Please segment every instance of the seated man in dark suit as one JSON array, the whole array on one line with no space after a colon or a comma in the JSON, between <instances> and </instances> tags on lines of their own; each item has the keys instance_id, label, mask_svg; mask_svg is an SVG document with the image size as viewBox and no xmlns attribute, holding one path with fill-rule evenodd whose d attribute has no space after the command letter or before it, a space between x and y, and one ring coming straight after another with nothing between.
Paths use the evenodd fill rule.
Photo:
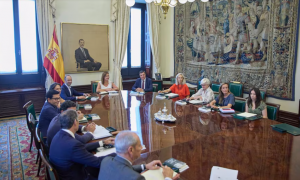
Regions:
<instances>
[{"instance_id":1,"label":"seated man in dark suit","mask_svg":"<svg viewBox=\"0 0 300 180\"><path fill-rule=\"evenodd\" d=\"M90 71L99 71L100 67L101 69L102 64L99 62L94 61L94 60L90 55L87 49L85 48L84 47L84 40L82 39L80 39L79 42L80 47L79 48L75 50L75 58L78 63L80 63L80 67L87 68L89 72Z\"/></svg>"},{"instance_id":2,"label":"seated man in dark suit","mask_svg":"<svg viewBox=\"0 0 300 180\"><path fill-rule=\"evenodd\" d=\"M151 79L146 77L146 75L145 71L141 70L139 73L140 78L138 78L132 88L132 91L143 92L152 92L153 90L152 80Z\"/></svg>"},{"instance_id":3,"label":"seated man in dark suit","mask_svg":"<svg viewBox=\"0 0 300 180\"><path fill-rule=\"evenodd\" d=\"M72 101L79 99L86 99L86 96L90 96L90 94L86 93L82 93L78 92L74 89L71 87L72 81L72 77L69 75L65 75L65 79L64 77L65 82L61 87L61 98L63 98L65 100L74 100Z\"/></svg>"},{"instance_id":4,"label":"seated man in dark suit","mask_svg":"<svg viewBox=\"0 0 300 180\"><path fill-rule=\"evenodd\" d=\"M87 151L83 143L82 143L75 138L75 134L79 127L78 116L77 112L71 109L65 111L61 113L60 117L59 117L62 129L55 135L51 143L49 157L49 159L53 166L57 171L60 179L80 179L84 180L89 179L93 179L98 178L92 176L91 169L95 170L97 168L99 174L99 169L102 161L105 157L96 157L91 153ZM108 156L114 156L117 154L113 153Z\"/></svg>"},{"instance_id":5,"label":"seated man in dark suit","mask_svg":"<svg viewBox=\"0 0 300 180\"><path fill-rule=\"evenodd\" d=\"M53 90L49 90L46 94L46 97L47 101L45 102L40 114L39 118L39 122L38 127L44 138L48 137L47 136L47 132L49 125L51 121L59 112L58 103L59 105L60 100L60 96L58 91Z\"/></svg>"},{"instance_id":6,"label":"seated man in dark suit","mask_svg":"<svg viewBox=\"0 0 300 180\"><path fill-rule=\"evenodd\" d=\"M146 180L140 173L144 170L148 169L152 170L159 169L159 164L163 169L163 174L166 180L171 180L173 176L173 170L167 166L163 167L161 161L157 160L153 161L148 164L136 165L131 165L135 160L139 158L142 150L142 146L139 138L136 133L129 131L121 131L116 137L115 141L115 145L117 156L113 157L107 157L102 160L100 171L98 178L98 180L139 180Z\"/></svg>"},{"instance_id":7,"label":"seated man in dark suit","mask_svg":"<svg viewBox=\"0 0 300 180\"><path fill-rule=\"evenodd\" d=\"M86 149L89 151L95 150L96 148L103 147L104 144L114 144L114 138L109 138L103 141L101 141L90 143L86 143L93 139L93 135L92 135L95 130L95 123L91 123L86 126L79 125L79 127L75 136L76 139L82 143L85 144ZM50 146L53 138L56 134L61 128L61 125L59 119L60 114L59 114L53 118L49 126L47 133L47 142L49 148ZM63 103L62 103L60 108L61 112L65 111L69 109L76 110L76 103L68 100ZM89 132L82 135L78 135L77 133L83 133L81 132L85 131ZM78 111L77 110L78 116L83 116L83 114Z\"/></svg>"}]
</instances>

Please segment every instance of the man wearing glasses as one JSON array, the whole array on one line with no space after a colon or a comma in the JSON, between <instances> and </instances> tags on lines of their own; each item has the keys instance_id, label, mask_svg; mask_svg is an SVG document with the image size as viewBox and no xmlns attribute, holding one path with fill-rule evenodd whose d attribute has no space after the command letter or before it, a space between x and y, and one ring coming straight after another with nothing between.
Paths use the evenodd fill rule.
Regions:
<instances>
[{"instance_id":1,"label":"man wearing glasses","mask_svg":"<svg viewBox=\"0 0 300 180\"><path fill-rule=\"evenodd\" d=\"M39 122L38 127L41 133L42 133L42 137L47 137L47 132L49 125L51 121L59 112L58 103L59 105L60 96L59 92L54 90L49 90L46 94L46 98L47 100L44 105L41 111L39 118Z\"/></svg>"}]
</instances>

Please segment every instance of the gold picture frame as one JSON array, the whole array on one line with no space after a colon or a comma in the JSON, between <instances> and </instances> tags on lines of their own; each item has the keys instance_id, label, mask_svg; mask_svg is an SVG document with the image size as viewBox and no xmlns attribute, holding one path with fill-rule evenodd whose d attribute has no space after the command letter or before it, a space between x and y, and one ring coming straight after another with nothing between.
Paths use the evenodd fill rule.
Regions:
<instances>
[{"instance_id":1,"label":"gold picture frame","mask_svg":"<svg viewBox=\"0 0 300 180\"><path fill-rule=\"evenodd\" d=\"M61 50L64 62L65 73L71 74L74 73L89 73L98 72L109 71L109 25L95 24L66 23L61 23ZM80 38L84 40L84 47L95 62L99 62L102 64L100 70L95 70L94 66L92 70L87 68L84 64L76 60L75 55L75 51L79 49L79 42ZM86 53L83 54L86 56Z\"/></svg>"}]
</instances>

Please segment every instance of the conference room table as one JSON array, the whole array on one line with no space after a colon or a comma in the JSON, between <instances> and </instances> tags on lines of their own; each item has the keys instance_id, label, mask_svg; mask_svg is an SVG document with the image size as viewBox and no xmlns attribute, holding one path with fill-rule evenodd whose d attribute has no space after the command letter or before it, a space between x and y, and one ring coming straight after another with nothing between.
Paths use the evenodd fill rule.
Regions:
<instances>
[{"instance_id":1,"label":"conference room table","mask_svg":"<svg viewBox=\"0 0 300 180\"><path fill-rule=\"evenodd\" d=\"M119 94L113 96L93 94L100 97L97 101L86 100L79 103L92 105L92 110L80 110L85 114L97 113L101 119L92 121L104 127L110 126L115 128L119 131L124 130L128 130L135 131L140 138L142 143L146 148L142 153L140 158L133 163L135 164L148 163L157 159L163 162L171 157L187 163L190 168L180 174L181 179L188 180L209 180L213 165L231 169L238 170L238 179L241 180L278 180L300 180L300 137L286 133L282 133L272 130L270 125L280 123L275 121L267 119L263 119L252 121L235 119L229 114L224 114L217 112L202 113L198 109L202 105L179 105L175 103L177 99L156 99L157 92L148 92L143 96L130 96L130 91L120 91ZM176 119L175 123L165 122L163 123L154 119L154 114L164 107L164 103L168 111L167 114L172 114Z\"/></svg>"}]
</instances>

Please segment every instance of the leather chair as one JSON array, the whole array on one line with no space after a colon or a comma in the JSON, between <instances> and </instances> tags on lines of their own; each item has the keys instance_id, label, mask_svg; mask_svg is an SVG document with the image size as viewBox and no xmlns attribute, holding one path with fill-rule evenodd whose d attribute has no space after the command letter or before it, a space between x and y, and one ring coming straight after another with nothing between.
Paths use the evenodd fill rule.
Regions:
<instances>
[{"instance_id":1,"label":"leather chair","mask_svg":"<svg viewBox=\"0 0 300 180\"><path fill-rule=\"evenodd\" d=\"M153 92L157 92L158 85L157 84L153 84Z\"/></svg>"},{"instance_id":2,"label":"leather chair","mask_svg":"<svg viewBox=\"0 0 300 180\"><path fill-rule=\"evenodd\" d=\"M212 90L215 92L219 92L220 84L215 82L214 81L211 85Z\"/></svg>"},{"instance_id":3,"label":"leather chair","mask_svg":"<svg viewBox=\"0 0 300 180\"><path fill-rule=\"evenodd\" d=\"M243 97L243 84L239 83L229 83L229 89L231 93L235 96L239 97Z\"/></svg>"},{"instance_id":4,"label":"leather chair","mask_svg":"<svg viewBox=\"0 0 300 180\"><path fill-rule=\"evenodd\" d=\"M196 90L198 89L194 88L189 87L190 95L190 97L198 91Z\"/></svg>"},{"instance_id":5,"label":"leather chair","mask_svg":"<svg viewBox=\"0 0 300 180\"><path fill-rule=\"evenodd\" d=\"M279 112L280 106L279 104L267 103L266 102L267 107L267 111L268 119L274 120L278 121L279 116Z\"/></svg>"},{"instance_id":6,"label":"leather chair","mask_svg":"<svg viewBox=\"0 0 300 180\"><path fill-rule=\"evenodd\" d=\"M39 152L41 159L42 160L44 165L45 165L46 172L45 177L46 180L59 180L59 178L58 174L51 164L48 159L45 155L45 154L41 148L38 152Z\"/></svg>"},{"instance_id":7,"label":"leather chair","mask_svg":"<svg viewBox=\"0 0 300 180\"><path fill-rule=\"evenodd\" d=\"M38 128L38 124L35 129L34 137L35 139L35 143L38 150L38 152L41 148L41 143L40 134L39 136L40 132ZM39 174L41 166L41 160L42 162L41 158L39 158L40 156L39 152L37 156L36 163L38 162L38 159L39 161L37 175L38 177L39 175Z\"/></svg>"},{"instance_id":8,"label":"leather chair","mask_svg":"<svg viewBox=\"0 0 300 180\"><path fill-rule=\"evenodd\" d=\"M37 123L38 123L36 119L36 114L35 112L33 103L30 101L26 103L23 107L24 111L25 110L27 126L29 131L31 134L31 138L30 143L29 152L31 152L32 144L34 138L35 128Z\"/></svg>"},{"instance_id":9,"label":"leather chair","mask_svg":"<svg viewBox=\"0 0 300 180\"><path fill-rule=\"evenodd\" d=\"M264 102L266 101L266 89L260 89L260 91L261 97Z\"/></svg>"},{"instance_id":10,"label":"leather chair","mask_svg":"<svg viewBox=\"0 0 300 180\"><path fill-rule=\"evenodd\" d=\"M161 80L152 80L152 84L155 85L157 85L156 91L154 92L156 92L163 89L163 81Z\"/></svg>"},{"instance_id":11,"label":"leather chair","mask_svg":"<svg viewBox=\"0 0 300 180\"><path fill-rule=\"evenodd\" d=\"M245 112L245 109L247 100L244 98L235 97L235 103L234 107L235 111L244 112Z\"/></svg>"},{"instance_id":12,"label":"leather chair","mask_svg":"<svg viewBox=\"0 0 300 180\"><path fill-rule=\"evenodd\" d=\"M202 88L201 84L201 80L198 80L197 89L198 90L200 90Z\"/></svg>"},{"instance_id":13,"label":"leather chair","mask_svg":"<svg viewBox=\"0 0 300 180\"><path fill-rule=\"evenodd\" d=\"M91 81L91 91L92 93L96 93L97 86L99 82L100 81Z\"/></svg>"}]
</instances>

